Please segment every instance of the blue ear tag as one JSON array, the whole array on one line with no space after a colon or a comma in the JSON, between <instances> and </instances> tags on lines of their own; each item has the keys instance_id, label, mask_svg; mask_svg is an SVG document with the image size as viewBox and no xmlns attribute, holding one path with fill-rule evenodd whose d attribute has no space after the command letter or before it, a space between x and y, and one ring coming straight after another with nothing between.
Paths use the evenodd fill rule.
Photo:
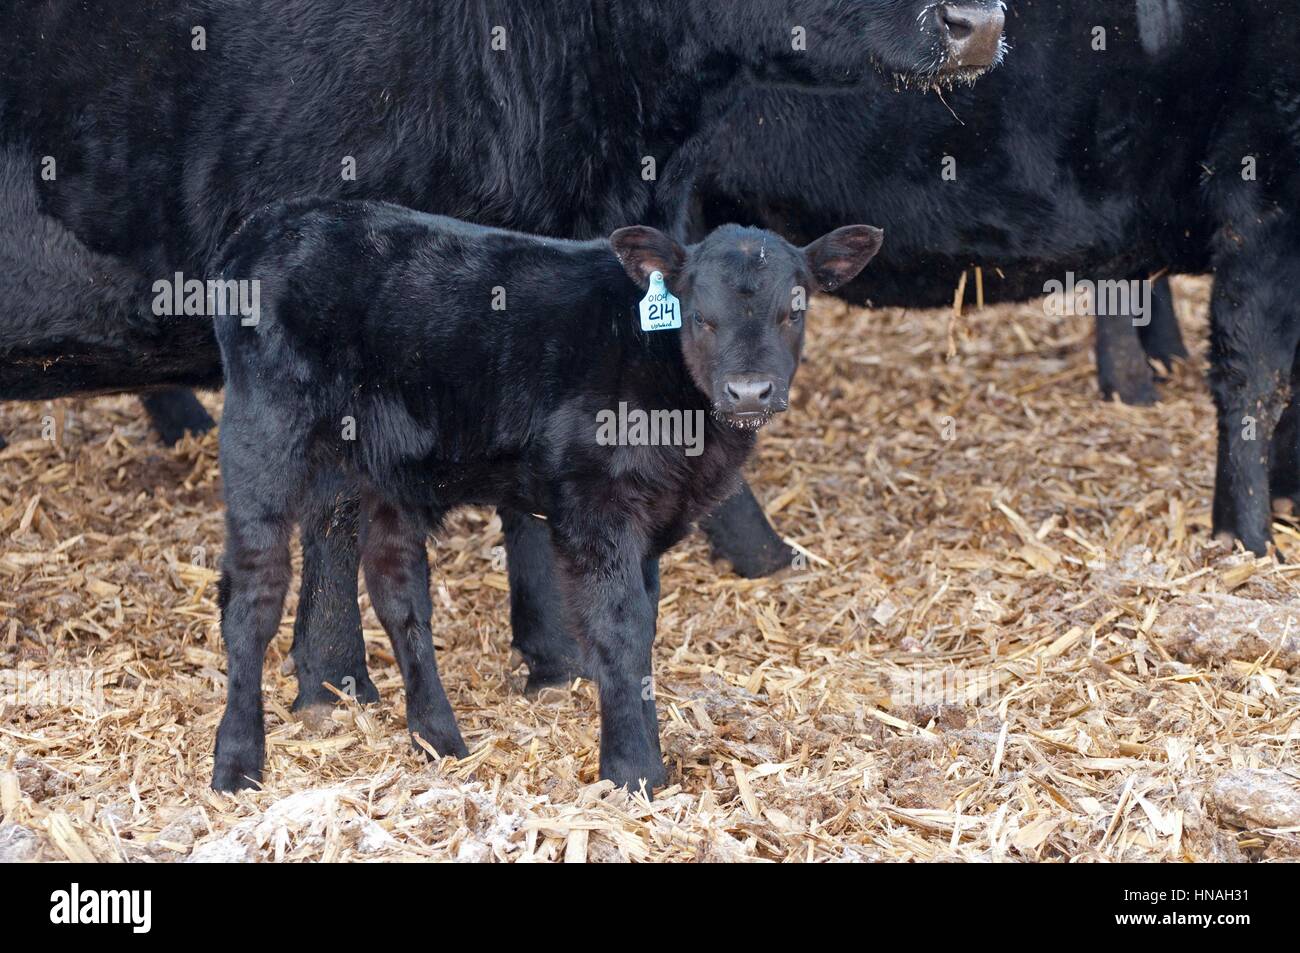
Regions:
<instances>
[{"instance_id":1,"label":"blue ear tag","mask_svg":"<svg viewBox=\"0 0 1300 953\"><path fill-rule=\"evenodd\" d=\"M656 271L651 274L648 292L639 305L641 325L642 330L646 332L680 329L682 325L680 301L666 288L663 273Z\"/></svg>"}]
</instances>

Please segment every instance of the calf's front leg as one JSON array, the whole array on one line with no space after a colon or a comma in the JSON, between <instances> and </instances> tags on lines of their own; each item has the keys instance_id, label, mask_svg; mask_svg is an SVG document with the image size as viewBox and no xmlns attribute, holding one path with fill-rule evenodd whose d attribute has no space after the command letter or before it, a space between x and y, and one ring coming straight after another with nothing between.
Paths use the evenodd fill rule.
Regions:
<instances>
[{"instance_id":1,"label":"calf's front leg","mask_svg":"<svg viewBox=\"0 0 1300 953\"><path fill-rule=\"evenodd\" d=\"M303 552L303 570L291 652L300 691L292 706L295 712L337 703L337 696L326 687L326 682L362 703L378 702L379 693L367 673L366 652L358 603L358 489L337 473L321 473L314 479L300 521Z\"/></svg>"},{"instance_id":2,"label":"calf's front leg","mask_svg":"<svg viewBox=\"0 0 1300 953\"><path fill-rule=\"evenodd\" d=\"M647 792L664 785L667 779L659 744L652 666L657 597L652 603L651 586L658 596L657 560L652 565L631 534L600 526L593 520L590 534L566 534L562 526L557 531L562 582L591 671L597 683L600 706L600 776L636 792L644 782Z\"/></svg>"},{"instance_id":3,"label":"calf's front leg","mask_svg":"<svg viewBox=\"0 0 1300 953\"><path fill-rule=\"evenodd\" d=\"M730 562L737 575L751 579L765 577L790 567L795 555L794 550L786 544L770 523L747 483L742 482L739 490L721 504L700 523L710 541L714 554Z\"/></svg>"}]
</instances>

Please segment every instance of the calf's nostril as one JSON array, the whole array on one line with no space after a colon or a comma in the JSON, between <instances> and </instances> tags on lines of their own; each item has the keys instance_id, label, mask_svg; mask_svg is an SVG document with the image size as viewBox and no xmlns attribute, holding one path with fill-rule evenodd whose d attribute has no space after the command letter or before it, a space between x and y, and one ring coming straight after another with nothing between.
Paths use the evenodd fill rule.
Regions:
<instances>
[{"instance_id":1,"label":"calf's nostril","mask_svg":"<svg viewBox=\"0 0 1300 953\"><path fill-rule=\"evenodd\" d=\"M743 412L756 412L768 408L774 393L774 384L770 381L742 380L727 381L724 390L725 395L735 408Z\"/></svg>"}]
</instances>

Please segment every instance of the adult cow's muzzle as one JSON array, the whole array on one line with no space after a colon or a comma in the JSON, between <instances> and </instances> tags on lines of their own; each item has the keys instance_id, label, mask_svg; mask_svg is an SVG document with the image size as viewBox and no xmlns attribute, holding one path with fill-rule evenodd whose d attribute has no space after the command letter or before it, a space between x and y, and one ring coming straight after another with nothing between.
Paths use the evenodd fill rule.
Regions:
<instances>
[{"instance_id":1,"label":"adult cow's muzzle","mask_svg":"<svg viewBox=\"0 0 1300 953\"><path fill-rule=\"evenodd\" d=\"M939 4L936 11L940 32L946 46L948 55L945 71L983 70L998 64L1004 51L1003 37L1005 14L1001 3L946 2Z\"/></svg>"}]
</instances>

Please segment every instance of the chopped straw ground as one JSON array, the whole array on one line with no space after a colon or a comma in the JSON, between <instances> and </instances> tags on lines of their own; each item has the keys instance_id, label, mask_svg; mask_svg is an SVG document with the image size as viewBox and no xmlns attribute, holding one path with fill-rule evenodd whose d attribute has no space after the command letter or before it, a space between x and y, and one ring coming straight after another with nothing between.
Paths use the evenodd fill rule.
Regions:
<instances>
[{"instance_id":1,"label":"chopped straw ground","mask_svg":"<svg viewBox=\"0 0 1300 953\"><path fill-rule=\"evenodd\" d=\"M650 803L599 784L595 691L587 682L525 700L520 667L511 657L498 524L490 511L460 512L433 548L438 659L472 754L465 762L431 765L408 747L399 673L368 605L365 637L382 704L364 709L344 703L315 725L289 715L295 684L286 667L293 603L267 661L268 779L265 791L225 797L207 789L225 684L214 591L222 528L215 435L160 450L132 398L0 406L0 429L13 443L0 457L0 667L11 679L0 709L0 858L121 861L246 860L1275 860L1300 858L1300 567L1234 554L1209 540L1215 417L1203 383L1208 283L1179 281L1179 307L1197 359L1176 371L1156 409L1102 404L1095 395L1089 319L1045 316L1040 303L967 312L864 311L819 301L793 410L764 434L750 475L773 520L808 556L781 579L743 582L712 563L698 536L666 558L656 664L664 747L673 785ZM102 703L51 704L13 691L14 678L89 670L103 687ZM1300 556L1297 527L1278 523L1282 551ZM51 421L61 441L40 437Z\"/></svg>"}]
</instances>

